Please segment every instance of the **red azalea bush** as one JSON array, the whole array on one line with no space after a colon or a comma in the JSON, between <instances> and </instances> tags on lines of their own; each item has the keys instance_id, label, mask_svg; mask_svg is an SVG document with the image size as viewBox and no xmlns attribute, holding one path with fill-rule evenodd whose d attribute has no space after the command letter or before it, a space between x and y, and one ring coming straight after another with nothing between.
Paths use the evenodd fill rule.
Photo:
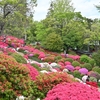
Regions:
<instances>
[{"instance_id":1,"label":"red azalea bush","mask_svg":"<svg viewBox=\"0 0 100 100\"><path fill-rule=\"evenodd\" d=\"M65 83L59 84L54 87L53 88L53 89L48 92L47 95L47 97L43 100L100 100L100 93L97 88L91 87L89 87L89 86L82 83L76 83L78 82L74 83Z\"/></svg>"},{"instance_id":2,"label":"red azalea bush","mask_svg":"<svg viewBox=\"0 0 100 100\"><path fill-rule=\"evenodd\" d=\"M4 54L0 54L0 98L5 97L13 98L14 96L21 95L27 96L31 94L30 93L32 92L31 82L31 79L29 75L29 69L25 66L16 62L16 60L10 56Z\"/></svg>"},{"instance_id":3,"label":"red azalea bush","mask_svg":"<svg viewBox=\"0 0 100 100\"><path fill-rule=\"evenodd\" d=\"M95 86L94 87L98 88L98 86L97 82L90 82L92 81L88 82L88 81L85 83L91 86Z\"/></svg>"},{"instance_id":4,"label":"red azalea bush","mask_svg":"<svg viewBox=\"0 0 100 100\"><path fill-rule=\"evenodd\" d=\"M68 74L63 72L50 72L52 73L47 73L41 74L37 76L35 82L40 90L41 90L41 92L45 94L50 90L56 85L63 82L69 82L70 83L75 82L77 81Z\"/></svg>"}]
</instances>

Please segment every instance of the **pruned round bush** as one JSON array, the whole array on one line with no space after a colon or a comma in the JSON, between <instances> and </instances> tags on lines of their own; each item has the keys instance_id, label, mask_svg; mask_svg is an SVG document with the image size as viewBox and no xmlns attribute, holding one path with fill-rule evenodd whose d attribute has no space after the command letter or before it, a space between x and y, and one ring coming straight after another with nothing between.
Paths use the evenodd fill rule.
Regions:
<instances>
[{"instance_id":1,"label":"pruned round bush","mask_svg":"<svg viewBox=\"0 0 100 100\"><path fill-rule=\"evenodd\" d=\"M4 54L0 54L0 98L7 97L11 98L15 97L19 95L22 95L27 96L31 94L33 90L32 91L31 82L32 82L30 77L29 74L29 69L25 66L24 65L19 63L12 57Z\"/></svg>"},{"instance_id":2,"label":"pruned round bush","mask_svg":"<svg viewBox=\"0 0 100 100\"><path fill-rule=\"evenodd\" d=\"M77 78L81 79L83 75L77 70L76 70L72 72L72 75Z\"/></svg>"},{"instance_id":3,"label":"pruned round bush","mask_svg":"<svg viewBox=\"0 0 100 100\"><path fill-rule=\"evenodd\" d=\"M63 62L63 64L66 60L66 58L62 58L57 61L58 62Z\"/></svg>"},{"instance_id":4,"label":"pruned round bush","mask_svg":"<svg viewBox=\"0 0 100 100\"><path fill-rule=\"evenodd\" d=\"M19 63L21 63L26 64L27 62L24 57L17 53L12 53L11 55L14 59L15 57L15 60Z\"/></svg>"},{"instance_id":5,"label":"pruned round bush","mask_svg":"<svg viewBox=\"0 0 100 100\"><path fill-rule=\"evenodd\" d=\"M56 56L55 59L56 62L62 58L62 56Z\"/></svg>"},{"instance_id":6,"label":"pruned round bush","mask_svg":"<svg viewBox=\"0 0 100 100\"><path fill-rule=\"evenodd\" d=\"M97 72L95 71L91 71L88 73L89 77L95 77L97 80L97 82L100 78L100 74Z\"/></svg>"},{"instance_id":7,"label":"pruned round bush","mask_svg":"<svg viewBox=\"0 0 100 100\"><path fill-rule=\"evenodd\" d=\"M93 66L95 66L96 65L96 61L93 59L89 59L89 63Z\"/></svg>"},{"instance_id":8,"label":"pruned round bush","mask_svg":"<svg viewBox=\"0 0 100 100\"><path fill-rule=\"evenodd\" d=\"M80 61L83 63L88 63L90 58L86 55L81 55L80 57Z\"/></svg>"},{"instance_id":9,"label":"pruned round bush","mask_svg":"<svg viewBox=\"0 0 100 100\"><path fill-rule=\"evenodd\" d=\"M72 64L74 67L79 66L81 64L77 61L73 61Z\"/></svg>"},{"instance_id":10,"label":"pruned round bush","mask_svg":"<svg viewBox=\"0 0 100 100\"><path fill-rule=\"evenodd\" d=\"M71 58L66 58L66 61L68 61L72 63L74 60Z\"/></svg>"},{"instance_id":11,"label":"pruned round bush","mask_svg":"<svg viewBox=\"0 0 100 100\"><path fill-rule=\"evenodd\" d=\"M88 69L90 72L92 69L92 65L89 63L85 63L81 66L84 68Z\"/></svg>"},{"instance_id":12,"label":"pruned round bush","mask_svg":"<svg viewBox=\"0 0 100 100\"><path fill-rule=\"evenodd\" d=\"M98 67L94 67L93 66L92 71L98 72L100 75L100 68Z\"/></svg>"},{"instance_id":13,"label":"pruned round bush","mask_svg":"<svg viewBox=\"0 0 100 100\"><path fill-rule=\"evenodd\" d=\"M91 77L90 76L89 81L96 82L97 82L97 79L95 77Z\"/></svg>"}]
</instances>

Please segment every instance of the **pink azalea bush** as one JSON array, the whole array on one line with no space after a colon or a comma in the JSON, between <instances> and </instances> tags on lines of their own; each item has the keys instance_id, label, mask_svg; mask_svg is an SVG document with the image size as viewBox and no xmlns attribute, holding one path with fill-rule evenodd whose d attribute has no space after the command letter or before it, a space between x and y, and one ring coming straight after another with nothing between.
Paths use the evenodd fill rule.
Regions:
<instances>
[{"instance_id":1,"label":"pink azalea bush","mask_svg":"<svg viewBox=\"0 0 100 100\"><path fill-rule=\"evenodd\" d=\"M48 92L46 98L43 100L100 100L100 92L96 89L98 88L93 87L89 87L89 86L82 83L76 83L78 82L74 83L64 83L56 85L53 89Z\"/></svg>"},{"instance_id":2,"label":"pink azalea bush","mask_svg":"<svg viewBox=\"0 0 100 100\"><path fill-rule=\"evenodd\" d=\"M67 61L66 60L65 65L71 65L71 62Z\"/></svg>"},{"instance_id":3,"label":"pink azalea bush","mask_svg":"<svg viewBox=\"0 0 100 100\"><path fill-rule=\"evenodd\" d=\"M17 47L19 47L23 45L24 44L24 40L23 39L19 39L15 37L11 36L7 36L6 38L6 42L7 44L12 46L16 48Z\"/></svg>"},{"instance_id":4,"label":"pink azalea bush","mask_svg":"<svg viewBox=\"0 0 100 100\"><path fill-rule=\"evenodd\" d=\"M32 66L29 64L27 64L25 65L29 68L31 79L34 80L36 79L36 76L40 73L36 70L38 69L36 69Z\"/></svg>"},{"instance_id":5,"label":"pink azalea bush","mask_svg":"<svg viewBox=\"0 0 100 100\"><path fill-rule=\"evenodd\" d=\"M70 71L74 71L75 68L71 65L66 65L65 68L66 68Z\"/></svg>"},{"instance_id":6,"label":"pink azalea bush","mask_svg":"<svg viewBox=\"0 0 100 100\"><path fill-rule=\"evenodd\" d=\"M79 72L82 74L88 74L88 70L86 68L82 68L78 70L80 71Z\"/></svg>"}]
</instances>

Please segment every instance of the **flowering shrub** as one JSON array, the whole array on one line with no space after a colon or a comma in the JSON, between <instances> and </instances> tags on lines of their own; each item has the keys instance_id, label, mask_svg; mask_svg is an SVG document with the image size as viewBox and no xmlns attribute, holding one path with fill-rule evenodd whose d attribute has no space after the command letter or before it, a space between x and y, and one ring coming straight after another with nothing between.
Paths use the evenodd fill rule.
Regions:
<instances>
[{"instance_id":1,"label":"flowering shrub","mask_svg":"<svg viewBox=\"0 0 100 100\"><path fill-rule=\"evenodd\" d=\"M23 39L19 39L15 37L11 36L7 36L6 39L6 43L10 46L14 47L14 48L22 46L24 44L24 40Z\"/></svg>"},{"instance_id":2,"label":"flowering shrub","mask_svg":"<svg viewBox=\"0 0 100 100\"><path fill-rule=\"evenodd\" d=\"M65 65L71 65L71 62L67 61L66 60Z\"/></svg>"},{"instance_id":3,"label":"flowering shrub","mask_svg":"<svg viewBox=\"0 0 100 100\"><path fill-rule=\"evenodd\" d=\"M65 68L66 68L70 71L74 71L75 68L71 65L66 65Z\"/></svg>"},{"instance_id":4,"label":"flowering shrub","mask_svg":"<svg viewBox=\"0 0 100 100\"><path fill-rule=\"evenodd\" d=\"M77 81L73 79L75 78L72 78L69 74L61 72L60 73L56 72L51 72L53 73L47 73L41 74L37 76L35 82L40 90L42 90L40 91L46 95L46 93L50 90L56 85L63 82L67 82L72 83L70 82L75 82Z\"/></svg>"},{"instance_id":5,"label":"flowering shrub","mask_svg":"<svg viewBox=\"0 0 100 100\"><path fill-rule=\"evenodd\" d=\"M30 90L32 90L31 83L31 79L29 75L29 69L23 65L16 62L16 60L10 56L8 56L4 54L0 54L0 98L5 97L13 98L11 97L15 96L20 95L28 96L32 91Z\"/></svg>"},{"instance_id":6,"label":"flowering shrub","mask_svg":"<svg viewBox=\"0 0 100 100\"><path fill-rule=\"evenodd\" d=\"M17 53L12 53L11 55L14 59L15 57L15 60L19 63L25 63L26 65L27 62L24 57Z\"/></svg>"},{"instance_id":7,"label":"flowering shrub","mask_svg":"<svg viewBox=\"0 0 100 100\"><path fill-rule=\"evenodd\" d=\"M100 74L99 73L94 71L91 71L87 74L91 77L93 77L97 79L97 82L100 78Z\"/></svg>"},{"instance_id":8,"label":"flowering shrub","mask_svg":"<svg viewBox=\"0 0 100 100\"><path fill-rule=\"evenodd\" d=\"M82 74L88 74L88 70L86 68L82 68L78 70L80 71L79 72Z\"/></svg>"},{"instance_id":9,"label":"flowering shrub","mask_svg":"<svg viewBox=\"0 0 100 100\"><path fill-rule=\"evenodd\" d=\"M25 65L29 68L30 74L30 76L32 80L35 80L37 75L39 74L37 69L30 65L31 64L27 64Z\"/></svg>"},{"instance_id":10,"label":"flowering shrub","mask_svg":"<svg viewBox=\"0 0 100 100\"><path fill-rule=\"evenodd\" d=\"M100 92L96 89L98 88L90 87L89 86L82 83L61 83L63 84L59 84L54 87L53 88L53 89L48 92L47 95L47 97L43 100L100 100Z\"/></svg>"},{"instance_id":11,"label":"flowering shrub","mask_svg":"<svg viewBox=\"0 0 100 100\"><path fill-rule=\"evenodd\" d=\"M80 56L76 55L68 55L67 57L72 59L75 60L79 60L80 58Z\"/></svg>"},{"instance_id":12,"label":"flowering shrub","mask_svg":"<svg viewBox=\"0 0 100 100\"><path fill-rule=\"evenodd\" d=\"M46 57L42 60L45 62L54 62L55 61L55 57L53 56L50 56Z\"/></svg>"}]
</instances>

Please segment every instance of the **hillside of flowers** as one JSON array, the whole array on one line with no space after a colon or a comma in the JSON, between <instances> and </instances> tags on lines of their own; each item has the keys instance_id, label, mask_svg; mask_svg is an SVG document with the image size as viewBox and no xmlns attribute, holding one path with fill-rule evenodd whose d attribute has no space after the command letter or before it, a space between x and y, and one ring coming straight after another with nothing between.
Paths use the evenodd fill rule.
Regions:
<instances>
[{"instance_id":1,"label":"hillside of flowers","mask_svg":"<svg viewBox=\"0 0 100 100\"><path fill-rule=\"evenodd\" d=\"M86 55L82 55L80 56L76 54L75 55L69 54L60 53L56 53L45 50L42 48L37 46L27 45L26 45L24 40L23 39L19 39L15 37L11 36L0 36L0 77L1 75L0 82L0 100L51 100L100 100L99 84L100 80L100 70L99 66L96 65L96 61L93 58Z\"/></svg>"}]
</instances>

